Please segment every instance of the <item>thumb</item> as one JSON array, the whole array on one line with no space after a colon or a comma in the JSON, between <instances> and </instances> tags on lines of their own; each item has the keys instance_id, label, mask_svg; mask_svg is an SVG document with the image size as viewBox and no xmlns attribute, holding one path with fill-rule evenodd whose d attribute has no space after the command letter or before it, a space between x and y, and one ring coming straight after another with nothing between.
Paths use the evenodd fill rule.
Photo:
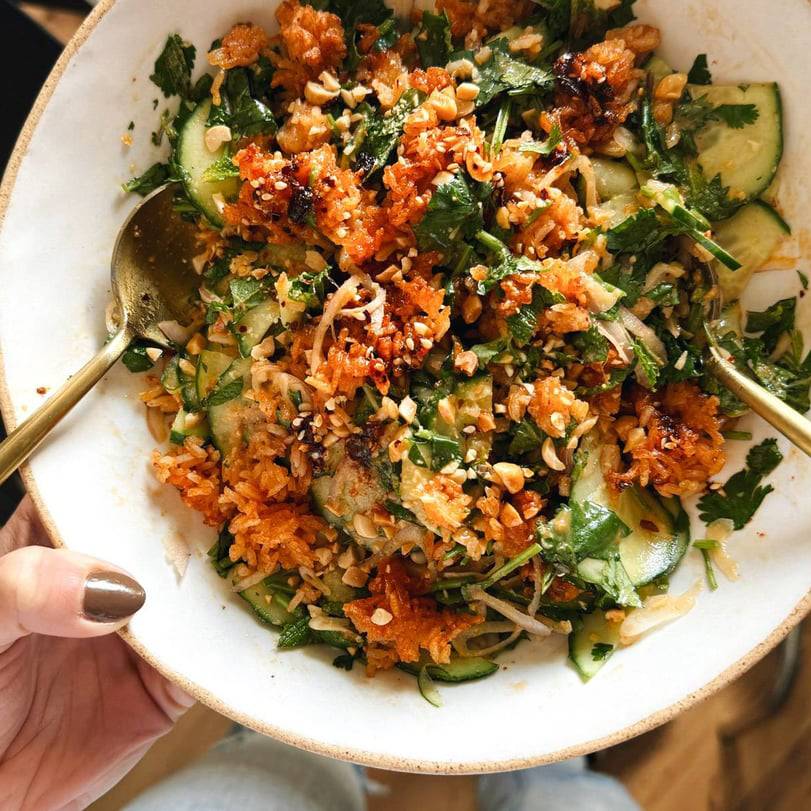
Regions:
<instances>
[{"instance_id":1,"label":"thumb","mask_svg":"<svg viewBox=\"0 0 811 811\"><path fill-rule=\"evenodd\" d=\"M108 634L123 626L144 603L145 595L143 588L127 574L103 562L71 551L34 546L18 549L0 557L0 652L22 637L32 633L65 637L92 637Z\"/></svg>"}]
</instances>

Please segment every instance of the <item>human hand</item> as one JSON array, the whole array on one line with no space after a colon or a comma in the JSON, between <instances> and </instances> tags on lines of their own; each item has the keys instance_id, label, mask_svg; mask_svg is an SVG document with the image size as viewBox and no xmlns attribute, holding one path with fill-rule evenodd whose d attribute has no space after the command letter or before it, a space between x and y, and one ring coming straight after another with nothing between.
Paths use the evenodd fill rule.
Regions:
<instances>
[{"instance_id":1,"label":"human hand","mask_svg":"<svg viewBox=\"0 0 811 811\"><path fill-rule=\"evenodd\" d=\"M26 498L0 533L0 807L20 811L81 810L116 783L140 759L154 740L167 732L194 700L147 665L115 634L144 603L144 590L125 573L106 563L67 550L47 548L48 538L30 499Z\"/></svg>"}]
</instances>

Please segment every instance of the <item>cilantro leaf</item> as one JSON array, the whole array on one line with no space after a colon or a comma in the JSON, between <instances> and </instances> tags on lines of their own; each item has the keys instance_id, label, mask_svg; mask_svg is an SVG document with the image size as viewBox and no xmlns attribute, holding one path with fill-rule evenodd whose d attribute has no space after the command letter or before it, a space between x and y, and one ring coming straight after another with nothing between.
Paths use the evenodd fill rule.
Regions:
<instances>
[{"instance_id":1,"label":"cilantro leaf","mask_svg":"<svg viewBox=\"0 0 811 811\"><path fill-rule=\"evenodd\" d=\"M475 235L478 242L482 244L490 253L495 261L490 267L487 277L477 283L477 291L481 296L494 288L498 282L510 276L520 272L542 272L543 266L540 262L521 257L516 257L506 244L488 232L480 231Z\"/></svg>"},{"instance_id":2,"label":"cilantro leaf","mask_svg":"<svg viewBox=\"0 0 811 811\"><path fill-rule=\"evenodd\" d=\"M796 298L791 297L777 302L762 312L748 311L747 316L746 331L750 333L762 333L761 338L764 348L767 353L773 352L781 335L794 329L796 309Z\"/></svg>"},{"instance_id":3,"label":"cilantro leaf","mask_svg":"<svg viewBox=\"0 0 811 811\"><path fill-rule=\"evenodd\" d=\"M237 278L230 281L230 290L234 309L240 309L248 308L257 304L262 300L263 296L261 282L251 277L245 278Z\"/></svg>"},{"instance_id":4,"label":"cilantro leaf","mask_svg":"<svg viewBox=\"0 0 811 811\"><path fill-rule=\"evenodd\" d=\"M666 235L654 209L642 209L636 213L630 216L609 230L607 234L607 246L609 251L613 253L643 253L655 247Z\"/></svg>"},{"instance_id":5,"label":"cilantro leaf","mask_svg":"<svg viewBox=\"0 0 811 811\"><path fill-rule=\"evenodd\" d=\"M659 366L655 358L644 342L640 340L632 340L632 344L635 352L637 364L635 371L638 381L647 388L652 389L656 388L660 372Z\"/></svg>"},{"instance_id":6,"label":"cilantro leaf","mask_svg":"<svg viewBox=\"0 0 811 811\"><path fill-rule=\"evenodd\" d=\"M221 104L217 106L212 105L207 123L209 127L220 124L228 126L232 131L234 141L245 135L256 135L264 133L272 133L276 131L276 122L268 106L258 99L252 89L250 74L246 69L232 69L227 72L225 81L221 90Z\"/></svg>"},{"instance_id":7,"label":"cilantro leaf","mask_svg":"<svg viewBox=\"0 0 811 811\"><path fill-rule=\"evenodd\" d=\"M420 467L428 467L432 470L439 471L449 463L453 461L461 462L463 457L458 441L452 438L436 432L422 428L412 434L412 444L408 455L410 460Z\"/></svg>"},{"instance_id":8,"label":"cilantro leaf","mask_svg":"<svg viewBox=\"0 0 811 811\"><path fill-rule=\"evenodd\" d=\"M365 169L367 177L385 165L400 138L405 120L424 99L424 93L413 88L404 92L396 104L385 116L368 112L364 138L358 157L358 164Z\"/></svg>"},{"instance_id":9,"label":"cilantro leaf","mask_svg":"<svg viewBox=\"0 0 811 811\"><path fill-rule=\"evenodd\" d=\"M724 104L714 108L714 115L732 129L741 129L756 122L759 117L759 112L756 105L752 104Z\"/></svg>"},{"instance_id":10,"label":"cilantro leaf","mask_svg":"<svg viewBox=\"0 0 811 811\"><path fill-rule=\"evenodd\" d=\"M461 172L451 180L441 185L434 191L424 216L415 229L418 245L423 250L437 249L444 251L449 251L457 240L478 230L482 224L482 217L480 205Z\"/></svg>"},{"instance_id":11,"label":"cilantro leaf","mask_svg":"<svg viewBox=\"0 0 811 811\"><path fill-rule=\"evenodd\" d=\"M166 98L173 95L186 96L190 90L191 74L195 63L196 51L194 46L184 42L178 34L173 34L168 37L163 50L154 64L154 72L149 79L160 88Z\"/></svg>"},{"instance_id":12,"label":"cilantro leaf","mask_svg":"<svg viewBox=\"0 0 811 811\"><path fill-rule=\"evenodd\" d=\"M153 362L146 353L147 346L137 343L130 346L124 353L121 358L123 363L130 372L134 373L138 373L147 371L153 367Z\"/></svg>"},{"instance_id":13,"label":"cilantro leaf","mask_svg":"<svg viewBox=\"0 0 811 811\"><path fill-rule=\"evenodd\" d=\"M424 69L433 66L444 67L449 61L453 46L452 46L450 22L445 11L437 15L425 9L423 12L421 29L415 38L421 64Z\"/></svg>"},{"instance_id":14,"label":"cilantro leaf","mask_svg":"<svg viewBox=\"0 0 811 811\"><path fill-rule=\"evenodd\" d=\"M595 643L592 648L591 652L591 656L594 661L603 661L609 657L614 650L614 645L609 643Z\"/></svg>"},{"instance_id":15,"label":"cilantro leaf","mask_svg":"<svg viewBox=\"0 0 811 811\"><path fill-rule=\"evenodd\" d=\"M712 84L712 76L709 67L707 53L697 55L688 74L688 83L696 85L708 85Z\"/></svg>"},{"instance_id":16,"label":"cilantro leaf","mask_svg":"<svg viewBox=\"0 0 811 811\"><path fill-rule=\"evenodd\" d=\"M551 70L534 66L513 57L509 53L507 39L501 38L489 44L491 55L488 61L479 66L479 93L475 102L477 107L483 107L504 91L513 95L518 95L530 92L546 92L554 87L554 77Z\"/></svg>"},{"instance_id":17,"label":"cilantro leaf","mask_svg":"<svg viewBox=\"0 0 811 811\"><path fill-rule=\"evenodd\" d=\"M488 343L473 345L470 349L476 356L479 362L479 366L483 368L493 359L507 351L509 341L504 339L497 339Z\"/></svg>"},{"instance_id":18,"label":"cilantro leaf","mask_svg":"<svg viewBox=\"0 0 811 811\"><path fill-rule=\"evenodd\" d=\"M128 193L136 193L142 196L146 196L173 179L171 167L165 163L155 163L142 174L131 179L122 185L122 189Z\"/></svg>"},{"instance_id":19,"label":"cilantro leaf","mask_svg":"<svg viewBox=\"0 0 811 811\"><path fill-rule=\"evenodd\" d=\"M735 529L740 530L751 520L767 495L775 490L771 485L761 486L762 479L772 472L783 459L782 455L778 449L776 439L772 438L764 441L750 450L746 461L747 467L733 475L724 486L722 491L713 491L706 494L699 500L700 519L709 524L720 519L732 520Z\"/></svg>"},{"instance_id":20,"label":"cilantro leaf","mask_svg":"<svg viewBox=\"0 0 811 811\"><path fill-rule=\"evenodd\" d=\"M516 314L506 319L508 328L516 344L522 346L530 341L534 335L537 328L539 316L543 309L557 303L561 303L566 300L561 294L550 291L536 283L532 289L532 301L528 304L522 306Z\"/></svg>"}]
</instances>

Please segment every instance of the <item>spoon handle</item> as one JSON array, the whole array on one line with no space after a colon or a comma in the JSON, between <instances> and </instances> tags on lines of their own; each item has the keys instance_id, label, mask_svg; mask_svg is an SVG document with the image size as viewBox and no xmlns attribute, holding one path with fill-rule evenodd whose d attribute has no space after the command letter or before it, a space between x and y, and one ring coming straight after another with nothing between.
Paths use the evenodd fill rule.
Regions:
<instances>
[{"instance_id":1,"label":"spoon handle","mask_svg":"<svg viewBox=\"0 0 811 811\"><path fill-rule=\"evenodd\" d=\"M30 455L56 425L85 395L104 375L120 357L132 341L133 336L129 329L123 328L110 339L92 360L87 363L50 397L45 404L30 417L23 422L0 444L0 485L4 482Z\"/></svg>"},{"instance_id":2,"label":"spoon handle","mask_svg":"<svg viewBox=\"0 0 811 811\"><path fill-rule=\"evenodd\" d=\"M802 451L811 456L811 422L795 410L736 369L734 365L724 358L716 347L710 345L707 365L710 372L734 394Z\"/></svg>"}]
</instances>

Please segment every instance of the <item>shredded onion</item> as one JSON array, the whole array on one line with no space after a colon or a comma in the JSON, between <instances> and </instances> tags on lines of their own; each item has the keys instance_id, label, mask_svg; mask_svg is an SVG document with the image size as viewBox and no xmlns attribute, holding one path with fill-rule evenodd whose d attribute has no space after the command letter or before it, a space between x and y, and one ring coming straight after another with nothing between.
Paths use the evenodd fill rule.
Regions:
<instances>
[{"instance_id":1,"label":"shredded onion","mask_svg":"<svg viewBox=\"0 0 811 811\"><path fill-rule=\"evenodd\" d=\"M185 327L181 326L177 320L166 320L158 323L158 327L170 341L178 345L184 345L192 335L193 328Z\"/></svg>"},{"instance_id":2,"label":"shredded onion","mask_svg":"<svg viewBox=\"0 0 811 811\"><path fill-rule=\"evenodd\" d=\"M623 326L616 321L595 320L595 325L600 334L608 340L615 348L621 361L626 364L630 364L634 356L634 350L629 335Z\"/></svg>"},{"instance_id":3,"label":"shredded onion","mask_svg":"<svg viewBox=\"0 0 811 811\"><path fill-rule=\"evenodd\" d=\"M323 631L340 633L349 637L353 640L357 638L357 634L351 629L349 620L341 618L331 617L323 615L310 618L309 623L309 627L316 631Z\"/></svg>"},{"instance_id":4,"label":"shredded onion","mask_svg":"<svg viewBox=\"0 0 811 811\"><path fill-rule=\"evenodd\" d=\"M659 262L653 266L646 277L643 289L643 294L652 290L661 283L667 279L677 279L683 276L687 272L682 266L674 263Z\"/></svg>"},{"instance_id":5,"label":"shredded onion","mask_svg":"<svg viewBox=\"0 0 811 811\"><path fill-rule=\"evenodd\" d=\"M292 374L278 370L273 370L269 376L269 381L273 387L279 391L283 398L290 400L290 391L298 392L301 397L301 404L309 408L312 404L312 396L310 387L304 381Z\"/></svg>"},{"instance_id":6,"label":"shredded onion","mask_svg":"<svg viewBox=\"0 0 811 811\"><path fill-rule=\"evenodd\" d=\"M669 595L658 595L650 597L644 601L643 607L632 611L623 621L620 628L620 642L624 645L631 644L650 631L685 615L694 607L696 599L702 588L702 583L699 579L688 591L679 596Z\"/></svg>"},{"instance_id":7,"label":"shredded onion","mask_svg":"<svg viewBox=\"0 0 811 811\"><path fill-rule=\"evenodd\" d=\"M511 620L522 629L535 636L545 637L551 635L551 630L544 624L520 611L505 601L496 598L479 588L471 588L469 592L470 599L479 601Z\"/></svg>"},{"instance_id":8,"label":"shredded onion","mask_svg":"<svg viewBox=\"0 0 811 811\"><path fill-rule=\"evenodd\" d=\"M325 308L315 332L310 367L310 374L314 376L323 361L322 347L327 331L346 304L353 298L361 281L360 277L352 275L348 278L335 292Z\"/></svg>"},{"instance_id":9,"label":"shredded onion","mask_svg":"<svg viewBox=\"0 0 811 811\"><path fill-rule=\"evenodd\" d=\"M459 655L465 658L487 656L491 655L513 643L523 631L512 622L484 622L469 629L455 638L452 643L454 648ZM510 633L507 637L492 645L484 648L474 649L469 648L467 642L472 639L489 633Z\"/></svg>"},{"instance_id":10,"label":"shredded onion","mask_svg":"<svg viewBox=\"0 0 811 811\"><path fill-rule=\"evenodd\" d=\"M597 183L594 169L590 160L584 155L580 155L569 167L571 171L579 171L584 180L585 188L585 197L587 213L591 213L598 205Z\"/></svg>"},{"instance_id":11,"label":"shredded onion","mask_svg":"<svg viewBox=\"0 0 811 811\"><path fill-rule=\"evenodd\" d=\"M243 578L232 583L232 590L236 592L241 592L263 581L268 575L264 572L257 571Z\"/></svg>"},{"instance_id":12,"label":"shredded onion","mask_svg":"<svg viewBox=\"0 0 811 811\"><path fill-rule=\"evenodd\" d=\"M664 345L654 331L626 308L620 306L619 313L619 320L624 328L640 339L654 356L658 363L663 366L667 364L667 354Z\"/></svg>"},{"instance_id":13,"label":"shredded onion","mask_svg":"<svg viewBox=\"0 0 811 811\"><path fill-rule=\"evenodd\" d=\"M623 295L623 291L618 288L609 289L592 276L584 274L582 279L591 312L596 313L601 313L611 309Z\"/></svg>"},{"instance_id":14,"label":"shredded onion","mask_svg":"<svg viewBox=\"0 0 811 811\"><path fill-rule=\"evenodd\" d=\"M176 532L172 532L163 539L162 543L164 550L165 558L174 568L178 578L182 578L185 574L191 554L189 547L185 540Z\"/></svg>"}]
</instances>

